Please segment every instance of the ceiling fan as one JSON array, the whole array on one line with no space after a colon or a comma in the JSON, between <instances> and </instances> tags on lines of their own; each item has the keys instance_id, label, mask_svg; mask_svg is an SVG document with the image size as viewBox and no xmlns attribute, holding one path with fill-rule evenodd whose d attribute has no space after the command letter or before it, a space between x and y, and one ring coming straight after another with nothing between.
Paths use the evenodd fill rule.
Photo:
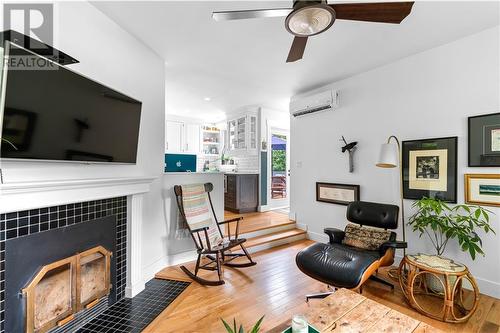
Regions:
<instances>
[{"instance_id":1,"label":"ceiling fan","mask_svg":"<svg viewBox=\"0 0 500 333\"><path fill-rule=\"evenodd\" d=\"M294 0L292 8L261 9L255 10L227 11L213 12L212 16L214 20L218 21L257 18L280 17L286 16L285 23L285 27L289 33L295 36L290 50L288 55L287 62L292 62L302 59L308 38L321 33L329 29L337 19L398 24L410 14L414 2L384 2L362 3L328 4L326 0Z\"/></svg>"}]
</instances>

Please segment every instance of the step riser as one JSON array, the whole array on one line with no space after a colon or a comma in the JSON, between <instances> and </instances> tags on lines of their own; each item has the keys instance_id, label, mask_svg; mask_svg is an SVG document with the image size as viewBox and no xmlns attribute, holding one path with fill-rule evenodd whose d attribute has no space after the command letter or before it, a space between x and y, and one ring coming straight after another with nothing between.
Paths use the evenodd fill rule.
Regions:
<instances>
[{"instance_id":1,"label":"step riser","mask_svg":"<svg viewBox=\"0 0 500 333\"><path fill-rule=\"evenodd\" d=\"M298 235L273 241L272 241L258 245L248 248L247 249L249 253L253 253L264 250L279 246L285 244L300 240L305 239L307 238L307 234L302 234Z\"/></svg>"},{"instance_id":2,"label":"step riser","mask_svg":"<svg viewBox=\"0 0 500 333\"><path fill-rule=\"evenodd\" d=\"M290 223L292 224L283 225L266 229L259 230L242 234L239 236L247 239L268 234L281 231L284 231L296 228L295 223Z\"/></svg>"}]
</instances>

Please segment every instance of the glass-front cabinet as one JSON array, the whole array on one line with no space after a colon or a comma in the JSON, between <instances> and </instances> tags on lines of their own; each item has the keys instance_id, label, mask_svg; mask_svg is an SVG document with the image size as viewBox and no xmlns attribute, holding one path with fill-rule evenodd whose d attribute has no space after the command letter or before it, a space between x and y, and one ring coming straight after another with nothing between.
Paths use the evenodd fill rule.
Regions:
<instances>
[{"instance_id":1,"label":"glass-front cabinet","mask_svg":"<svg viewBox=\"0 0 500 333\"><path fill-rule=\"evenodd\" d=\"M251 115L247 117L249 117L249 149L257 149L257 116Z\"/></svg>"},{"instance_id":2,"label":"glass-front cabinet","mask_svg":"<svg viewBox=\"0 0 500 333\"><path fill-rule=\"evenodd\" d=\"M246 121L246 115L245 117L241 117L237 119L236 134L236 148L239 149L246 149Z\"/></svg>"},{"instance_id":3,"label":"glass-front cabinet","mask_svg":"<svg viewBox=\"0 0 500 333\"><path fill-rule=\"evenodd\" d=\"M228 143L229 149L233 151L238 150L257 150L257 115L244 115L228 121Z\"/></svg>"},{"instance_id":4,"label":"glass-front cabinet","mask_svg":"<svg viewBox=\"0 0 500 333\"><path fill-rule=\"evenodd\" d=\"M228 145L230 150L235 150L236 148L236 120L232 120L228 122Z\"/></svg>"}]
</instances>

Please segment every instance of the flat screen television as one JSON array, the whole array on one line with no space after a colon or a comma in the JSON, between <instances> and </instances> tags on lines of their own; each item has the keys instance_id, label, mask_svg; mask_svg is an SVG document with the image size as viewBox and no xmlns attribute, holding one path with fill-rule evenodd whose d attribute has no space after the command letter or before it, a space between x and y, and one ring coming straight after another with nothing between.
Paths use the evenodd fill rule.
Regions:
<instances>
[{"instance_id":1,"label":"flat screen television","mask_svg":"<svg viewBox=\"0 0 500 333\"><path fill-rule=\"evenodd\" d=\"M142 102L138 101L55 63L51 63L52 69L18 69L19 61L22 57L48 61L23 48L9 43L6 52L8 56L7 69L3 74L1 112L3 112L1 149L0 154L1 159L46 160L94 162L136 163Z\"/></svg>"}]
</instances>

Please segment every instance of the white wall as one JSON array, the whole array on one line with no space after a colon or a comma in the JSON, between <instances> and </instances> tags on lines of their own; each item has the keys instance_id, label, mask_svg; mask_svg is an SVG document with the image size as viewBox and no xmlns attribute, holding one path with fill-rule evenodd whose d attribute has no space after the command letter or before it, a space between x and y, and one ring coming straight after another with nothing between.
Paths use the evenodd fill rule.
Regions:
<instances>
[{"instance_id":1,"label":"white wall","mask_svg":"<svg viewBox=\"0 0 500 333\"><path fill-rule=\"evenodd\" d=\"M345 206L315 202L315 182L319 181L357 184L361 184L361 200L399 204L398 170L382 169L375 167L380 145L392 134L403 140L454 136L458 136L458 201L463 203L463 173L500 173L500 168L467 168L467 116L499 112L500 107L499 26L482 32L329 85L340 90L340 107L337 111L320 113L291 120L291 145L292 171L291 210L296 213L298 222L307 225L312 237L321 239L322 229L327 226L343 228L345 224ZM482 292L500 298L500 209L489 207L496 215L490 220L498 235L482 235L486 257L479 256L474 262L465 254L460 252L456 242L450 243L445 254L466 264L477 279ZM358 141L358 149L355 154L355 170L352 174L348 172L348 156L341 153L339 139L343 135L350 141ZM431 243L424 238L420 238L407 227L408 252L432 252ZM406 199L405 206L410 207L413 202Z\"/></svg>"},{"instance_id":2,"label":"white wall","mask_svg":"<svg viewBox=\"0 0 500 333\"><path fill-rule=\"evenodd\" d=\"M222 173L166 173L162 178L162 205L161 209L162 219L165 223L167 230L156 236L160 238L160 243L156 245L155 261L144 271L145 276L151 278L164 267L196 259L194 251L195 247L191 236L183 237L177 233L178 211L176 200L173 189L175 185L202 183L211 182L214 186L211 196L216 216L220 221L224 220L224 179Z\"/></svg>"},{"instance_id":3,"label":"white wall","mask_svg":"<svg viewBox=\"0 0 500 333\"><path fill-rule=\"evenodd\" d=\"M81 63L69 66L88 77L143 102L137 165L86 165L67 163L45 163L29 162L19 163L5 162L1 165L5 182L48 180L145 176L159 177L151 186L151 190L144 198L144 210L143 251L142 266L147 267L162 255L160 250L162 246L161 237L166 234L166 225L162 215L161 187L161 177L163 173L164 117L165 102L164 95L164 62L148 48L121 28L88 2L59 2L55 7L55 25L57 29L55 36L54 46L78 59Z\"/></svg>"}]
</instances>

